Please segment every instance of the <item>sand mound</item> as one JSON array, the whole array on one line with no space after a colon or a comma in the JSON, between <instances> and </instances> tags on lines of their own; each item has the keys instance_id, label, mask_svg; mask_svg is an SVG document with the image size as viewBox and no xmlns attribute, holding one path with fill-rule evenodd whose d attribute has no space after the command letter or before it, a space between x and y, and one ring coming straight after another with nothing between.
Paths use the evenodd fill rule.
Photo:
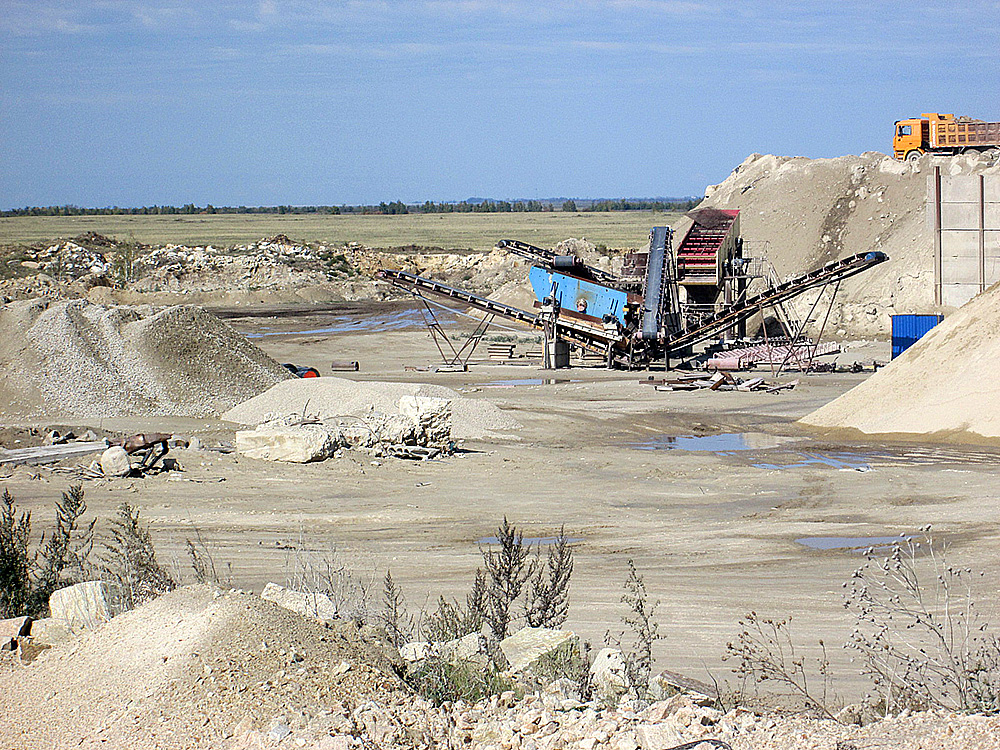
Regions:
<instances>
[{"instance_id":1,"label":"sand mound","mask_svg":"<svg viewBox=\"0 0 1000 750\"><path fill-rule=\"evenodd\" d=\"M388 657L375 640L362 640L356 627L346 622L329 629L249 594L221 594L208 586L193 586L177 590L117 617L99 629L45 652L27 668L8 662L9 673L0 675L0 700L4 706L0 723L0 746L23 748L113 747L122 748L187 747L221 747L237 721L248 720L250 728L267 730L275 717L283 717L298 736L321 736L335 730L339 717L320 710L338 700L350 705L392 697L399 686ZM331 674L343 660L353 664L351 671L335 676Z\"/></svg>"},{"instance_id":2,"label":"sand mound","mask_svg":"<svg viewBox=\"0 0 1000 750\"><path fill-rule=\"evenodd\" d=\"M107 307L80 300L53 302L35 300L11 303L0 308L0 401L10 417L107 417L133 415L203 416L217 414L289 377L288 372L226 324L198 307L176 306L156 313L151 308Z\"/></svg>"},{"instance_id":3,"label":"sand mound","mask_svg":"<svg viewBox=\"0 0 1000 750\"><path fill-rule=\"evenodd\" d=\"M1000 285L995 285L943 321L903 354L863 383L801 420L805 424L828 428L849 428L868 434L889 434L898 433L936 438L969 439L987 438L1000 440L1000 385L994 376L995 367L1000 358Z\"/></svg>"},{"instance_id":4,"label":"sand mound","mask_svg":"<svg viewBox=\"0 0 1000 750\"><path fill-rule=\"evenodd\" d=\"M315 414L322 418L352 415L361 416L372 411L390 414L398 413L398 401L402 395L412 395L447 399L452 402L453 436L457 438L480 438L493 436L498 431L519 429L521 425L488 400L466 398L446 387L426 384L358 381L332 377L297 379L278 383L265 392L225 412L221 418L238 424L254 425L295 414Z\"/></svg>"},{"instance_id":5,"label":"sand mound","mask_svg":"<svg viewBox=\"0 0 1000 750\"><path fill-rule=\"evenodd\" d=\"M859 252L879 250L888 254L891 260L844 283L826 332L866 337L888 334L891 314L934 313L932 238L927 228L925 203L928 177L934 165L940 165L944 174L995 174L1000 168L987 155L971 154L954 157L925 157L915 162L901 163L881 153L869 152L858 156L818 159L754 154L747 158L723 183L706 189L707 198L700 207L741 208L741 230L748 255L768 257L782 278L807 271L827 262ZM811 303L811 293L799 305ZM685 219L676 228L686 230Z\"/></svg>"}]
</instances>

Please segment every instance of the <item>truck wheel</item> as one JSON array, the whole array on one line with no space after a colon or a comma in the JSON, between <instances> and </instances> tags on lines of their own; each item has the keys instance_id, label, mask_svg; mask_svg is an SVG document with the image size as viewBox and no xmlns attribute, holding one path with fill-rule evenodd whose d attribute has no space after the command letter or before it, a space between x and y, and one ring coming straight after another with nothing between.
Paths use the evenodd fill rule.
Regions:
<instances>
[{"instance_id":1,"label":"truck wheel","mask_svg":"<svg viewBox=\"0 0 1000 750\"><path fill-rule=\"evenodd\" d=\"M912 162L918 160L922 155L919 150L912 150L907 152L905 158L908 161Z\"/></svg>"}]
</instances>

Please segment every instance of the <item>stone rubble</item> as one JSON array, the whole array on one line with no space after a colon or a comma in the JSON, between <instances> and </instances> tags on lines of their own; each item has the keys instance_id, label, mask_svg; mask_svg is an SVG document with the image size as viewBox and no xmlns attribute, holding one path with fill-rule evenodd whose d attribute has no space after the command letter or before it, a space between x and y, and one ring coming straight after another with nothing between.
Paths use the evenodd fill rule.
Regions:
<instances>
[{"instance_id":1,"label":"stone rubble","mask_svg":"<svg viewBox=\"0 0 1000 750\"><path fill-rule=\"evenodd\" d=\"M389 414L373 411L362 417L352 418L308 419L305 424L301 415L263 423L253 430L241 430L236 433L236 449L240 455L255 459L301 463L324 460L336 456L341 448L362 450L374 456L393 455L396 447L409 446L428 448L446 448L450 442L452 421L450 401L444 399L404 395L399 400L399 414Z\"/></svg>"}]
</instances>

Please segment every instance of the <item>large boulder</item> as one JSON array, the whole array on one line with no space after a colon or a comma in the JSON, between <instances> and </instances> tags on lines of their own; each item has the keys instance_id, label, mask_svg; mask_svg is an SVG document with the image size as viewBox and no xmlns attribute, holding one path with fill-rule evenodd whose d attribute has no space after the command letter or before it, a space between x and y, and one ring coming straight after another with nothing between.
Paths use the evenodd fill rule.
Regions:
<instances>
[{"instance_id":1,"label":"large boulder","mask_svg":"<svg viewBox=\"0 0 1000 750\"><path fill-rule=\"evenodd\" d=\"M322 460L331 456L342 443L339 429L323 425L311 424L289 426L272 424L264 424L253 430L237 431L236 436L236 449L239 454L251 458L264 460L303 463Z\"/></svg>"},{"instance_id":2,"label":"large boulder","mask_svg":"<svg viewBox=\"0 0 1000 750\"><path fill-rule=\"evenodd\" d=\"M626 669L624 653L619 649L604 648L597 653L590 668L590 680L596 695L603 698L611 698L621 695L626 690Z\"/></svg>"},{"instance_id":3,"label":"large boulder","mask_svg":"<svg viewBox=\"0 0 1000 750\"><path fill-rule=\"evenodd\" d=\"M544 628L526 627L516 633L502 640L499 645L501 650L509 665L509 672L519 673L529 669L540 659L547 656L557 657L564 653L570 655L577 655L579 648L579 638L574 632Z\"/></svg>"},{"instance_id":4,"label":"large boulder","mask_svg":"<svg viewBox=\"0 0 1000 750\"><path fill-rule=\"evenodd\" d=\"M262 598L303 616L326 620L335 620L338 616L338 609L326 594L312 592L301 592L286 588L269 581L261 594Z\"/></svg>"},{"instance_id":5,"label":"large boulder","mask_svg":"<svg viewBox=\"0 0 1000 750\"><path fill-rule=\"evenodd\" d=\"M100 464L103 474L108 477L126 477L131 471L131 465L129 456L122 446L113 446L106 449L102 454L100 458Z\"/></svg>"},{"instance_id":6,"label":"large boulder","mask_svg":"<svg viewBox=\"0 0 1000 750\"><path fill-rule=\"evenodd\" d=\"M60 589L52 593L49 599L49 607L51 618L62 623L71 633L96 627L122 612L122 599L116 586L104 581L89 581Z\"/></svg>"}]
</instances>

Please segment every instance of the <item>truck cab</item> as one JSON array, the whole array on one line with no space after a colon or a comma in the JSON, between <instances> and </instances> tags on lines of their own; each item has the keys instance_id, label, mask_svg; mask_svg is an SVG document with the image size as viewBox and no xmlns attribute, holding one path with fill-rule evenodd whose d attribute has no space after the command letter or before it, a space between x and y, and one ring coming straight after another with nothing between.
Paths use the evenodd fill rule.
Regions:
<instances>
[{"instance_id":1,"label":"truck cab","mask_svg":"<svg viewBox=\"0 0 1000 750\"><path fill-rule=\"evenodd\" d=\"M893 155L898 160L917 158L925 152L929 138L929 119L908 119L896 121L893 142Z\"/></svg>"}]
</instances>

